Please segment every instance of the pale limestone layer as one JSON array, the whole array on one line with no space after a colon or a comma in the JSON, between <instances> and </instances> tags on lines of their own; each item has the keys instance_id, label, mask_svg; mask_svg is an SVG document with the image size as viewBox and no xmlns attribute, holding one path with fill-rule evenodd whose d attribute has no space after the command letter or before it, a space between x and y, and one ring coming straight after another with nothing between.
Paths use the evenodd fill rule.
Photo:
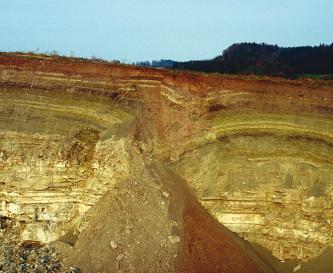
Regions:
<instances>
[{"instance_id":1,"label":"pale limestone layer","mask_svg":"<svg viewBox=\"0 0 333 273\"><path fill-rule=\"evenodd\" d=\"M0 215L16 219L21 223L21 235L23 240L33 240L48 242L57 239L71 229L81 231L85 224L84 216L88 209L94 205L104 194L128 176L129 171L127 150L127 140L122 139L118 140L112 139L95 143L93 148L88 146L91 144L75 138L67 144L62 136L47 137L43 136L27 136L21 133L8 133L1 133L1 152L0 167L1 171L0 178L0 192L1 200Z\"/></svg>"},{"instance_id":2,"label":"pale limestone layer","mask_svg":"<svg viewBox=\"0 0 333 273\"><path fill-rule=\"evenodd\" d=\"M318 256L329 246L333 245L332 240L333 234L332 230L333 214L332 198L320 197L312 197L304 198L306 191L296 190L278 190L269 192L267 189L262 189L262 192L244 192L227 195L219 198L202 198L202 204L223 224L249 241L257 243L271 250L274 256L281 260L290 259L307 260Z\"/></svg>"},{"instance_id":3,"label":"pale limestone layer","mask_svg":"<svg viewBox=\"0 0 333 273\"><path fill-rule=\"evenodd\" d=\"M307 260L318 256L329 246L333 246L333 157L333 146L325 142L294 137L256 134L248 128L247 133L252 135L236 135L226 136L217 142L205 146L183 156L181 160L173 165L176 171L182 175L196 191L203 205L223 224L249 241L257 243L271 250L274 256L282 260L289 259Z\"/></svg>"}]
</instances>

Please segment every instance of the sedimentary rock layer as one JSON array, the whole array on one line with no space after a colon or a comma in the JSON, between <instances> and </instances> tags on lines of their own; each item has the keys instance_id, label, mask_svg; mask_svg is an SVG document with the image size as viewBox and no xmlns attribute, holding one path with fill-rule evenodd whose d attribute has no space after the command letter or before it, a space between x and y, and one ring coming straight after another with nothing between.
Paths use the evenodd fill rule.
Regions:
<instances>
[{"instance_id":1,"label":"sedimentary rock layer","mask_svg":"<svg viewBox=\"0 0 333 273\"><path fill-rule=\"evenodd\" d=\"M210 75L142 68L106 63L97 63L63 58L17 54L0 54L0 170L1 215L18 219L21 224L23 239L50 241L60 238L69 232L80 233L90 221L87 213L103 196L129 177L132 145L142 152L145 163L163 160L194 189L201 203L222 223L245 239L265 246L278 258L307 260L318 256L328 247L333 245L333 190L333 83L329 81L303 80Z\"/></svg>"}]
</instances>

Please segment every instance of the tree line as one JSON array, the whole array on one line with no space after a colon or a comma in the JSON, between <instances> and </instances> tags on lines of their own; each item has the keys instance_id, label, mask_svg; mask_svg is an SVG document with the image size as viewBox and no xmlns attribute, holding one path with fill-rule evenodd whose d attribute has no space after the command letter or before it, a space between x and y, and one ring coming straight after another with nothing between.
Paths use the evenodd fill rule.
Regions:
<instances>
[{"instance_id":1,"label":"tree line","mask_svg":"<svg viewBox=\"0 0 333 273\"><path fill-rule=\"evenodd\" d=\"M330 45L321 44L317 46L287 47L280 47L276 45L261 44L255 43L238 43L231 46L220 55L210 60L202 60L182 62L175 62L172 68L183 70L187 70L207 72L214 72L232 74L248 74L263 75L280 76L290 78L296 77L300 75L316 75L328 78L332 78L333 72L333 43Z\"/></svg>"}]
</instances>

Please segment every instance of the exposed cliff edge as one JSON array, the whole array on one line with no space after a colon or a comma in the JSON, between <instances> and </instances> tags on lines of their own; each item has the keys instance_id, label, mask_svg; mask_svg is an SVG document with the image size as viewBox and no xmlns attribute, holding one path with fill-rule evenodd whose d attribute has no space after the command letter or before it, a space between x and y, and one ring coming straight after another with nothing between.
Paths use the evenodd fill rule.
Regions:
<instances>
[{"instance_id":1,"label":"exposed cliff edge","mask_svg":"<svg viewBox=\"0 0 333 273\"><path fill-rule=\"evenodd\" d=\"M277 259L307 261L318 257L333 244L333 82L313 80L286 80L282 79L210 75L170 71L44 56L1 53L0 58L0 195L1 199L0 215L17 221L20 238L48 243L59 240L74 245L67 258L69 264L76 264L85 271L126 272L196 272L194 268L201 268L199 272L275 272L266 266L247 244L214 220L196 202L187 186L191 187L201 204L222 224L251 243L256 243L270 250Z\"/></svg>"}]
</instances>

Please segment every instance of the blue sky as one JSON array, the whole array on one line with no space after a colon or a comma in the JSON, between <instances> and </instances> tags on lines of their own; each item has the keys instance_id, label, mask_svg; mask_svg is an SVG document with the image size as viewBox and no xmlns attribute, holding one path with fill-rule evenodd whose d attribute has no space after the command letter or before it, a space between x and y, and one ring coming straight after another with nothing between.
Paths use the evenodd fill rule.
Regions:
<instances>
[{"instance_id":1,"label":"blue sky","mask_svg":"<svg viewBox=\"0 0 333 273\"><path fill-rule=\"evenodd\" d=\"M252 42L265 42L283 46L310 45L333 42L333 0L199 0L0 0L0 51L29 51L38 49L42 52L56 50L62 54L88 57L95 56L107 59L116 59L128 62L166 58L178 60L201 59L210 58L219 54L232 43L245 41Z\"/></svg>"}]
</instances>

